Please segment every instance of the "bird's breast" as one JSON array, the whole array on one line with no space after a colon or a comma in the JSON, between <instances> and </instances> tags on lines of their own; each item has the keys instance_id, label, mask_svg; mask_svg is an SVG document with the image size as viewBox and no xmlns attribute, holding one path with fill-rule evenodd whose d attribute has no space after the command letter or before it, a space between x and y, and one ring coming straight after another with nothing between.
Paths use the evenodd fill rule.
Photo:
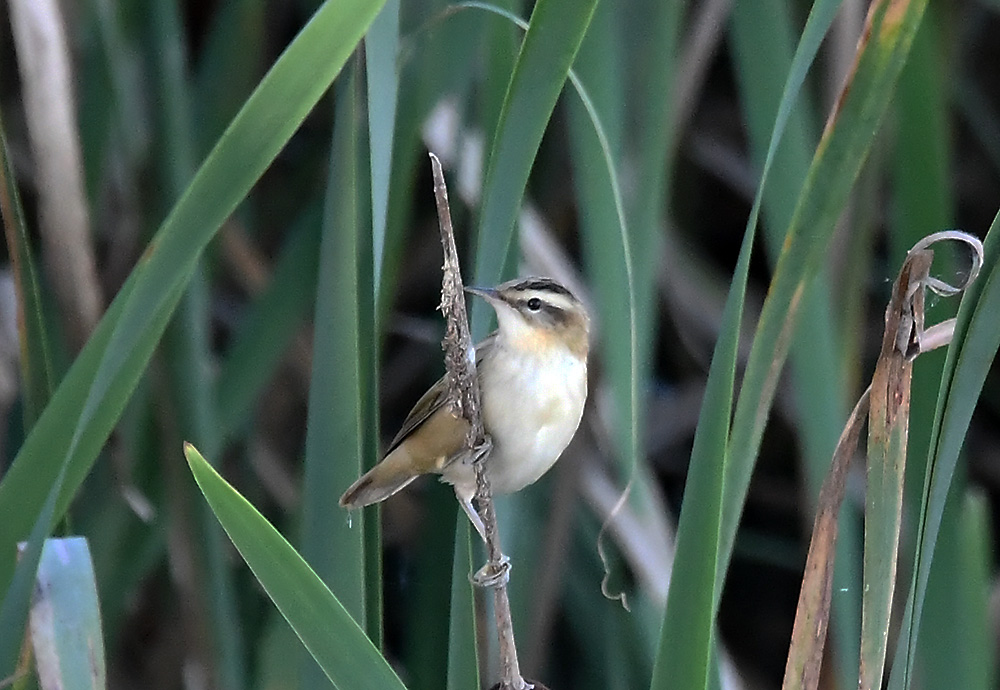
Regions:
<instances>
[{"instance_id":1,"label":"bird's breast","mask_svg":"<svg viewBox=\"0 0 1000 690\"><path fill-rule=\"evenodd\" d=\"M492 488L495 493L512 493L534 482L555 463L574 435L581 419L587 392L586 362L562 348L554 348L547 353L510 351L501 351L482 363L481 372L484 423L493 440L494 448L487 463Z\"/></svg>"}]
</instances>

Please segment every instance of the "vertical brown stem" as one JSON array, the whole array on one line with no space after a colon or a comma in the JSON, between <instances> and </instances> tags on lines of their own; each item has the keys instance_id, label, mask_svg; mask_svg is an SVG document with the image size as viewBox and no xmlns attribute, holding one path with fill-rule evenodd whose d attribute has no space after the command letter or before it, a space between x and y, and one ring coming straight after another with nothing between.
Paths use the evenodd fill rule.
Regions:
<instances>
[{"instance_id":1,"label":"vertical brown stem","mask_svg":"<svg viewBox=\"0 0 1000 690\"><path fill-rule=\"evenodd\" d=\"M443 344L447 371L449 404L469 422L470 427L466 440L466 448L474 454L477 485L476 504L485 529L489 570L501 576L507 567L502 561L499 535L489 482L482 466L490 445L481 418L481 401L474 352L469 332L463 287L454 236L446 187L439 159L431 152L432 172L444 254L441 309L447 323ZM506 690L522 690L527 686L520 674L514 639L512 621L505 577L501 577L493 587L495 615L498 636L501 667L500 687Z\"/></svg>"}]
</instances>

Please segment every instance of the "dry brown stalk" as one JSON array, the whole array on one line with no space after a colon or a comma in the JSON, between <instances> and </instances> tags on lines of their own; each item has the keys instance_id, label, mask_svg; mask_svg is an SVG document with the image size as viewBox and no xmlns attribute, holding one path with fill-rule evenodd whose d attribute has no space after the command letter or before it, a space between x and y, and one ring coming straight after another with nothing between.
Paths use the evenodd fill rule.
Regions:
<instances>
[{"instance_id":1,"label":"dry brown stalk","mask_svg":"<svg viewBox=\"0 0 1000 690\"><path fill-rule=\"evenodd\" d=\"M466 306L446 187L439 159L431 152L435 196L439 218L444 256L441 310L446 319L446 330L442 345L446 352L445 361L447 372L449 405L469 422L470 426L466 439L466 449L473 454L477 480L476 505L485 528L488 559L486 574L490 577L494 598L495 619L499 641L501 676L499 687L505 690L523 690L529 686L520 675L507 588L507 565L502 555L499 535L489 482L483 467L492 445L482 423L480 392L476 368L476 358L469 331Z\"/></svg>"}]
</instances>

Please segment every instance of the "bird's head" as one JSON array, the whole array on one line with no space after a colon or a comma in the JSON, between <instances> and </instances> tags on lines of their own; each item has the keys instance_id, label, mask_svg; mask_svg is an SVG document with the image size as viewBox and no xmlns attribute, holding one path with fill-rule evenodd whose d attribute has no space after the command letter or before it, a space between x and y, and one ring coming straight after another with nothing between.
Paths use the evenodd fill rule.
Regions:
<instances>
[{"instance_id":1,"label":"bird's head","mask_svg":"<svg viewBox=\"0 0 1000 690\"><path fill-rule=\"evenodd\" d=\"M542 351L562 345L575 355L585 359L588 351L589 317L583 304L565 287L553 279L540 277L510 280L493 288L465 288L469 292L484 298L496 310L501 338L507 345L520 349Z\"/></svg>"}]
</instances>

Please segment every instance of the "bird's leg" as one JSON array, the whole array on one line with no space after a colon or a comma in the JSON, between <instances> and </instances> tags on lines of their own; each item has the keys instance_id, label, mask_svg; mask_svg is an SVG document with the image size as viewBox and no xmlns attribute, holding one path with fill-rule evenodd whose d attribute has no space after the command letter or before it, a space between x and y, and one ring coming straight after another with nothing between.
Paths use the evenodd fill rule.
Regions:
<instances>
[{"instance_id":1,"label":"bird's leg","mask_svg":"<svg viewBox=\"0 0 1000 690\"><path fill-rule=\"evenodd\" d=\"M495 568L493 563L489 562L469 577L475 585L482 587L493 587L502 582L505 583L509 580L510 560L506 555L501 554L498 568ZM463 510L488 548L488 544L485 527L480 516L473 506L472 497L460 495L456 488L456 495Z\"/></svg>"},{"instance_id":2,"label":"bird's leg","mask_svg":"<svg viewBox=\"0 0 1000 690\"><path fill-rule=\"evenodd\" d=\"M459 502L463 510L472 524L476 529L485 544L487 539L484 525L480 516L473 505L471 496L464 496L458 495ZM458 494L457 489L455 494Z\"/></svg>"},{"instance_id":3,"label":"bird's leg","mask_svg":"<svg viewBox=\"0 0 1000 690\"><path fill-rule=\"evenodd\" d=\"M485 588L491 588L496 587L501 584L506 584L509 580L511 567L509 557L501 553L499 563L495 565L494 563L489 561L477 571L470 575L470 580L474 585Z\"/></svg>"}]
</instances>

